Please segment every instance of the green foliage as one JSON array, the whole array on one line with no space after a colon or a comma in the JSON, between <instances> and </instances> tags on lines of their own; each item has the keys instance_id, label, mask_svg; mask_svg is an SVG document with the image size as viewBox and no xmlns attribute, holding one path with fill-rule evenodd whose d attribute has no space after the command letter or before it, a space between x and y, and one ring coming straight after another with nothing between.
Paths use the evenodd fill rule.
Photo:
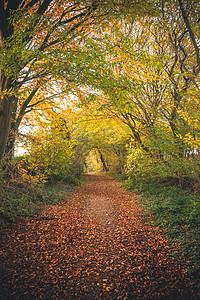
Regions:
<instances>
[{"instance_id":1,"label":"green foliage","mask_svg":"<svg viewBox=\"0 0 200 300\"><path fill-rule=\"evenodd\" d=\"M159 127L158 128L154 127L154 133L150 132L144 141L146 149L130 144L129 149L129 153L127 157L127 173L130 178L137 178L138 176L144 178L165 178L172 177L178 180L181 187L186 188L190 185L191 188L199 181L200 165L197 151L196 153L194 152L198 149L191 148L188 144L183 142L179 137L174 138L171 132L167 128Z\"/></svg>"},{"instance_id":2,"label":"green foliage","mask_svg":"<svg viewBox=\"0 0 200 300\"><path fill-rule=\"evenodd\" d=\"M71 163L70 158L72 154L72 148L68 141L57 141L53 138L45 143L44 141L34 146L34 149L31 149L30 153L29 160L30 165L34 168L35 172L38 173L42 172L47 179L55 177L59 180L65 179L67 175L71 172Z\"/></svg>"},{"instance_id":3,"label":"green foliage","mask_svg":"<svg viewBox=\"0 0 200 300\"><path fill-rule=\"evenodd\" d=\"M54 120L50 125L44 124L47 128L41 128L34 134L29 137L29 148L28 163L31 169L34 170L35 174L43 174L45 178L53 183L60 180L64 180L73 183L77 183L77 171L75 166L73 162L73 156L74 150L73 150L76 145L75 141L71 141L69 137L69 132L67 127L65 123L60 123L59 117L58 120Z\"/></svg>"},{"instance_id":4,"label":"green foliage","mask_svg":"<svg viewBox=\"0 0 200 300\"><path fill-rule=\"evenodd\" d=\"M41 174L33 174L33 170L30 169L30 165L28 163L27 157L16 157L11 163L4 163L4 165L1 169L0 178L0 223L7 221L14 221L20 218L33 216L35 214L39 212L44 205L49 205L58 203L64 199L64 195L68 193L72 189L69 185L65 184L59 183L53 186L49 184L45 183L44 176Z\"/></svg>"},{"instance_id":5,"label":"green foliage","mask_svg":"<svg viewBox=\"0 0 200 300\"><path fill-rule=\"evenodd\" d=\"M61 185L60 183L55 185L45 185L42 187L35 189L28 187L25 183L24 186L20 185L20 187L16 184L7 183L7 185L4 181L4 185L0 184L0 223L5 222L15 221L20 218L31 217L38 213L45 205L52 205L57 204L63 200L66 196L66 194L72 190L72 187L66 184L66 183Z\"/></svg>"},{"instance_id":6,"label":"green foliage","mask_svg":"<svg viewBox=\"0 0 200 300\"><path fill-rule=\"evenodd\" d=\"M90 75L85 76L85 83L91 87L87 95L80 97L81 101L86 104L87 109L91 108L90 102L98 103L99 111L109 113L128 126L132 137L132 145L129 151L127 166L128 176L133 177L139 176L153 178L161 178L172 177L177 178L181 187L185 188L189 184L194 186L199 180L200 167L199 160L199 143L200 139L199 132L200 125L199 120L198 72L186 72L185 68L189 70L195 70L194 50L192 45L187 47L191 42L189 36L184 35L184 28L188 26L183 21L178 3L164 3L166 16L143 20L139 23L135 22L133 28L121 23L116 27L112 25L107 31L101 32L101 35L87 40L82 51L88 52L83 63L94 72ZM187 55L186 64L183 69L182 60L183 48ZM167 17L174 18L174 29L167 21ZM198 29L194 25L193 32L198 40ZM178 37L182 39L182 44L175 44ZM193 17L189 16L188 22L193 24ZM196 7L195 1L192 6ZM174 16L171 12L176 12ZM180 28L183 34L180 33Z\"/></svg>"},{"instance_id":7,"label":"green foliage","mask_svg":"<svg viewBox=\"0 0 200 300\"><path fill-rule=\"evenodd\" d=\"M200 270L200 229L200 194L189 193L188 190L183 190L173 185L172 186L173 178L171 181L160 183L156 180L129 179L124 185L127 188L141 194L141 203L144 209L145 217L146 215L148 221L162 229L164 235L166 235L169 244L172 249L172 255L182 263L187 265L189 273L195 277L198 278ZM179 248L178 255L174 247Z\"/></svg>"},{"instance_id":8,"label":"green foliage","mask_svg":"<svg viewBox=\"0 0 200 300\"><path fill-rule=\"evenodd\" d=\"M113 177L114 178L118 181L124 183L125 180L127 180L127 177L125 173L117 173L109 172L109 176Z\"/></svg>"},{"instance_id":9,"label":"green foliage","mask_svg":"<svg viewBox=\"0 0 200 300\"><path fill-rule=\"evenodd\" d=\"M76 121L73 127L73 136L77 141L78 144L77 149L79 148L79 153L83 152L83 158L85 161L85 166L86 172L98 172L106 169L106 168L110 171L118 172L122 172L124 166L126 154L126 142L130 139L129 134L129 130L125 125L115 118L107 113L102 113L101 108L98 104L94 104L87 107L86 111L84 107L80 108L76 115ZM103 161L105 163L106 167L103 165Z\"/></svg>"}]
</instances>

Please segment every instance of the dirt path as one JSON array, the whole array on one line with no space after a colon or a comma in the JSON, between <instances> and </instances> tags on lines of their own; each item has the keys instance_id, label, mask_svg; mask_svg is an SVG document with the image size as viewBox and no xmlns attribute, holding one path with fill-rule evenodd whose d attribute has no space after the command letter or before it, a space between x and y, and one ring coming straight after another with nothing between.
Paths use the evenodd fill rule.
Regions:
<instances>
[{"instance_id":1,"label":"dirt path","mask_svg":"<svg viewBox=\"0 0 200 300\"><path fill-rule=\"evenodd\" d=\"M40 217L4 228L3 233L1 255L1 276L2 280L1 289L1 299L124 299L197 299L192 290L184 268L176 265L170 257L166 242L161 236L158 229L152 228L146 224L142 218L141 209L137 204L137 195L123 190L116 181L106 175L88 175L88 183L79 187L69 201L61 205L47 208Z\"/></svg>"}]
</instances>

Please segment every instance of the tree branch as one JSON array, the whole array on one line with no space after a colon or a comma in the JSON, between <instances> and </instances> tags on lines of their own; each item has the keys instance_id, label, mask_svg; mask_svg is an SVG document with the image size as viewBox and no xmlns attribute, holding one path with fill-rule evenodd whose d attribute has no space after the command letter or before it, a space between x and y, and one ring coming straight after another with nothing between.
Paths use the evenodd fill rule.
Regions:
<instances>
[{"instance_id":1,"label":"tree branch","mask_svg":"<svg viewBox=\"0 0 200 300\"><path fill-rule=\"evenodd\" d=\"M25 112L28 105L33 98L37 91L38 91L39 87L36 88L32 90L32 91L27 98L23 103L20 108L20 110L18 116L16 120L16 125L18 128L20 124Z\"/></svg>"},{"instance_id":2,"label":"tree branch","mask_svg":"<svg viewBox=\"0 0 200 300\"><path fill-rule=\"evenodd\" d=\"M191 41L194 47L196 55L197 65L200 66L200 57L198 45L197 45L194 34L190 25L190 23L186 12L183 5L182 0L178 0L180 9L187 29L189 33Z\"/></svg>"}]
</instances>

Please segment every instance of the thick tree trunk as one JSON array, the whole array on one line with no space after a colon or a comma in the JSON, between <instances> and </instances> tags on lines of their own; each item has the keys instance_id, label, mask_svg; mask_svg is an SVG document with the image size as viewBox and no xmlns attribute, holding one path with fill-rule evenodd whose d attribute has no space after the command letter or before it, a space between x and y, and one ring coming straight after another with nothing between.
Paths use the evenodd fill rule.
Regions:
<instances>
[{"instance_id":1,"label":"thick tree trunk","mask_svg":"<svg viewBox=\"0 0 200 300\"><path fill-rule=\"evenodd\" d=\"M3 158L8 137L11 123L12 104L12 100L6 95L6 91L9 90L10 83L8 78L6 78L2 69L0 69L0 161ZM5 15L3 4L0 4L0 51L3 51L3 40L7 37L9 36L9 25L6 14Z\"/></svg>"},{"instance_id":2,"label":"thick tree trunk","mask_svg":"<svg viewBox=\"0 0 200 300\"><path fill-rule=\"evenodd\" d=\"M2 159L4 155L8 137L10 129L11 122L12 106L12 102L9 98L5 97L4 98L0 103L0 160Z\"/></svg>"},{"instance_id":3,"label":"thick tree trunk","mask_svg":"<svg viewBox=\"0 0 200 300\"><path fill-rule=\"evenodd\" d=\"M11 88L11 84L10 80L5 77L3 72L0 70L0 119L0 159L1 161L4 155L8 137L10 129L11 123L11 119L13 104L13 96L11 96L7 95L7 91Z\"/></svg>"}]
</instances>

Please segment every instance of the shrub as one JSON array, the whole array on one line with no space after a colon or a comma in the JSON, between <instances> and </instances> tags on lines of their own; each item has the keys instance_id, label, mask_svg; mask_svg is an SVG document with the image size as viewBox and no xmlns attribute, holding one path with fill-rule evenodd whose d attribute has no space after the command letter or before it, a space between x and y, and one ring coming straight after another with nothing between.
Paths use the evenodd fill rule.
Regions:
<instances>
[{"instance_id":1,"label":"shrub","mask_svg":"<svg viewBox=\"0 0 200 300\"><path fill-rule=\"evenodd\" d=\"M0 222L10 221L14 221L19 218L32 216L38 212L45 205L53 204L58 202L62 200L65 194L71 189L69 185L63 184L64 185L58 184L54 186L48 184L43 174L35 174L28 163L27 157L14 158L12 162L4 162L4 166L1 167L0 178Z\"/></svg>"},{"instance_id":2,"label":"shrub","mask_svg":"<svg viewBox=\"0 0 200 300\"><path fill-rule=\"evenodd\" d=\"M141 178L163 180L173 180L179 184L183 188L198 188L199 177L200 171L200 162L197 156L191 157L178 154L178 146L175 142L171 141L171 148L168 144L158 145L151 145L147 143L149 152L146 151L141 147L130 146L127 158L126 171L129 178Z\"/></svg>"}]
</instances>

